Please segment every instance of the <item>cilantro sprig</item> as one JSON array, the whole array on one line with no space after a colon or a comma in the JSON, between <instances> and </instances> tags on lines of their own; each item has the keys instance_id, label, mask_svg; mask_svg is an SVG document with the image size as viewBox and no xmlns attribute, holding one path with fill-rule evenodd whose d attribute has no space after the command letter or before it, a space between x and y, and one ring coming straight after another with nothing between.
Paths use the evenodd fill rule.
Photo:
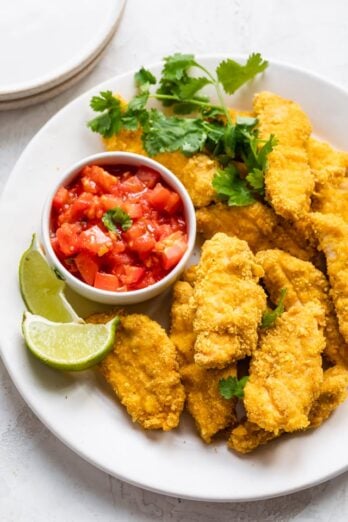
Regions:
<instances>
[{"instance_id":1,"label":"cilantro sprig","mask_svg":"<svg viewBox=\"0 0 348 522\"><path fill-rule=\"evenodd\" d=\"M215 157L222 167L215 177L213 184L218 196L230 205L249 205L264 194L264 173L267 166L267 156L277 142L272 135L268 141L262 141L258 138L255 118L238 118L234 124L224 98L223 92L231 94L267 68L268 64L259 53L250 55L245 63L241 64L231 59L224 60L218 65L214 75L195 59L194 55L176 53L165 58L159 82L151 72L142 67L135 75L137 93L129 102L127 108L109 91L104 91L91 99L91 106L94 111L102 113L87 123L93 132L97 132L108 138L124 129L133 130L141 128L143 145L149 155L154 156L162 152L170 152L179 151L188 156L201 151ZM169 115L157 109L147 107L149 99L158 99L164 107L170 107L174 114ZM201 89L210 86L215 89L219 103L214 105ZM234 161L243 161L247 168L247 176L241 176L234 166ZM156 85L155 91L151 90Z\"/></svg>"},{"instance_id":2,"label":"cilantro sprig","mask_svg":"<svg viewBox=\"0 0 348 522\"><path fill-rule=\"evenodd\" d=\"M278 303L275 309L266 311L263 315L261 325L262 328L268 328L274 326L275 323L278 317L279 317L283 314L284 310L284 303L287 291L287 289L283 287L280 291L280 295Z\"/></svg>"},{"instance_id":3,"label":"cilantro sprig","mask_svg":"<svg viewBox=\"0 0 348 522\"><path fill-rule=\"evenodd\" d=\"M128 214L120 207L115 207L109 210L103 214L102 219L103 223L108 230L114 232L118 232L120 228L123 231L127 231L132 225L132 220Z\"/></svg>"},{"instance_id":4,"label":"cilantro sprig","mask_svg":"<svg viewBox=\"0 0 348 522\"><path fill-rule=\"evenodd\" d=\"M220 379L219 384L219 389L220 395L226 399L231 399L232 397L243 398L244 396L244 388L248 380L248 376L245 376L238 380L238 378L230 376L225 379Z\"/></svg>"}]
</instances>

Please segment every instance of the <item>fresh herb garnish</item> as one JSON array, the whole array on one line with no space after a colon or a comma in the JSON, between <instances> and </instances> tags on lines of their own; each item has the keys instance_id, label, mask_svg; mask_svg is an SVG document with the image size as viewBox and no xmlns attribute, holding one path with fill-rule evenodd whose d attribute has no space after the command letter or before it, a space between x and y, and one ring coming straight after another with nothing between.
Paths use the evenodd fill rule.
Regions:
<instances>
[{"instance_id":1,"label":"fresh herb garnish","mask_svg":"<svg viewBox=\"0 0 348 522\"><path fill-rule=\"evenodd\" d=\"M248 380L248 376L245 376L238 380L239 378L230 376L225 379L220 379L219 384L219 391L222 397L226 399L230 399L233 397L244 398L244 388Z\"/></svg>"},{"instance_id":2,"label":"fresh herb garnish","mask_svg":"<svg viewBox=\"0 0 348 522\"><path fill-rule=\"evenodd\" d=\"M102 217L102 221L106 228L110 231L117 232L120 227L123 231L127 231L132 225L132 220L128 214L124 210L119 207L114 208L104 213Z\"/></svg>"},{"instance_id":3,"label":"fresh herb garnish","mask_svg":"<svg viewBox=\"0 0 348 522\"><path fill-rule=\"evenodd\" d=\"M279 317L283 314L284 310L284 302L287 291L287 289L283 287L280 291L280 295L278 303L275 309L271 311L267 311L263 314L261 326L263 328L268 328L274 326L275 323L278 317Z\"/></svg>"},{"instance_id":4,"label":"fresh herb garnish","mask_svg":"<svg viewBox=\"0 0 348 522\"><path fill-rule=\"evenodd\" d=\"M223 91L231 95L239 88L267 68L268 64L259 53L250 55L245 64L241 64L230 59L223 60L217 67L214 75L198 62L192 54L177 53L165 58L157 89L153 93L149 89L157 83L155 76L145 68L141 68L135 75L137 93L129 102L127 108L123 108L121 102L113 96L111 91L105 91L91 99L91 108L101 114L87 123L90 128L106 137L116 134L122 129L135 130L141 127L144 148L151 157L163 152L179 151L188 156L201 151L213 156L223 168L216 176L213 184L218 196L227 201L229 205L249 205L264 194L264 173L267 166L267 156L276 143L272 135L268 141L263 141L258 138L255 118L239 118L233 123L229 110L224 100ZM147 104L150 99L157 99L166 107L170 107L175 115L167 115L157 109L147 109ZM208 85L214 87L217 94L218 104L212 104L210 100L201 90ZM243 178L234 166L234 160L243 161L247 168L247 173ZM194 76L190 73L194 70L199 74Z\"/></svg>"}]
</instances>

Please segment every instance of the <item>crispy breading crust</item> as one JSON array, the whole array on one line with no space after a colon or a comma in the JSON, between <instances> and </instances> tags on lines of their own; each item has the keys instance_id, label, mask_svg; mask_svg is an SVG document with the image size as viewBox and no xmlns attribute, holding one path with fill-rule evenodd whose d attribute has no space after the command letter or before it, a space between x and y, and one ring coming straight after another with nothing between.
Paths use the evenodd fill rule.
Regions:
<instances>
[{"instance_id":1,"label":"crispy breading crust","mask_svg":"<svg viewBox=\"0 0 348 522\"><path fill-rule=\"evenodd\" d=\"M328 369L324 372L323 381L320 391L319 397L314 402L308 416L310 424L306 429L313 429L319 427L347 397L348 375L348 371L338 365ZM281 435L275 435L274 433L266 431L250 421L245 421L232 430L228 443L229 447L242 454L248 453L254 450L258 447Z\"/></svg>"},{"instance_id":2,"label":"crispy breading crust","mask_svg":"<svg viewBox=\"0 0 348 522\"><path fill-rule=\"evenodd\" d=\"M307 117L298 104L269 92L262 92L255 95L253 104L254 110L259 122L259 134L261 138L267 140L271 134L277 137L278 143L268 157L268 167L265 175L266 197L277 213L286 219L297 221L310 210L310 198L314 188L314 177L308 164L307 145L311 130L311 125Z\"/></svg>"},{"instance_id":3,"label":"crispy breading crust","mask_svg":"<svg viewBox=\"0 0 348 522\"><path fill-rule=\"evenodd\" d=\"M212 239L205 242L202 248L201 258L197 268L197 279L194 289L194 298L196 309L193 327L197 337L195 344L195 362L201 366L208 368L221 368L252 353L257 344L257 328L261 321L262 314L265 309L266 301L265 293L257 283L263 272L262 268L256 263L253 255L246 242L230 237L225 234L217 233Z\"/></svg>"},{"instance_id":4,"label":"crispy breading crust","mask_svg":"<svg viewBox=\"0 0 348 522\"><path fill-rule=\"evenodd\" d=\"M334 364L340 364L348 368L348 346L345 342L339 331L338 324L333 305L329 292L330 289L329 284L324 274L313 266L310 262L303 261L280 250L268 250L259 252L256 256L257 261L261 264L265 272L263 279L267 290L274 304L279 300L281 288L286 288L287 292L284 303L286 310L298 303L304 304L312 302L317 302L322 306L325 314L325 319L324 332L326 340L326 344L324 352L328 359Z\"/></svg>"},{"instance_id":5,"label":"crispy breading crust","mask_svg":"<svg viewBox=\"0 0 348 522\"><path fill-rule=\"evenodd\" d=\"M200 436L205 442L210 443L213 436L219 431L236 422L235 408L236 400L226 400L220 395L218 386L220 379L236 375L236 366L231 364L228 368L221 370L208 370L201 368L194 363L193 352L195 337L193 330L193 322L195 311L193 304L193 287L186 281L178 281L173 287L173 300L171 312L171 338L177 349L181 376L185 389L187 399L186 404L188 410L194 419ZM191 268L183 274L190 279L193 285L195 270Z\"/></svg>"},{"instance_id":6,"label":"crispy breading crust","mask_svg":"<svg viewBox=\"0 0 348 522\"><path fill-rule=\"evenodd\" d=\"M110 385L121 402L126 408L133 421L138 423L145 429L161 429L165 431L171 430L179 424L180 416L184 406L185 396L184 389L180 381L175 347L159 324L144 315L136 314L121 317L121 325L117 333L114 349L100 364L101 373ZM110 316L106 314L98 314L88 318L89 322L103 322Z\"/></svg>"},{"instance_id":7,"label":"crispy breading crust","mask_svg":"<svg viewBox=\"0 0 348 522\"><path fill-rule=\"evenodd\" d=\"M348 224L344 222L341 217L331 214L311 213L311 220L315 232L319 241L319 247L324 253L326 258L328 275L331 286L331 293L337 314L339 325L339 329L347 344L348 342L348 239Z\"/></svg>"},{"instance_id":8,"label":"crispy breading crust","mask_svg":"<svg viewBox=\"0 0 348 522\"><path fill-rule=\"evenodd\" d=\"M260 202L257 202L251 205L243 207L229 207L222 203L213 204L208 207L197 210L196 214L198 232L202 233L205 238L210 239L216 232L222 232L230 236L235 236L248 242L249 246L254 253L258 251L273 248L280 248L302 259L309 260L314 254L314 250L293 231L293 227L287 223L281 223L279 217L275 214L273 210Z\"/></svg>"},{"instance_id":9,"label":"crispy breading crust","mask_svg":"<svg viewBox=\"0 0 348 522\"><path fill-rule=\"evenodd\" d=\"M248 419L266 430L277 434L282 431L293 431L307 427L309 423L308 415L313 402L318 397L323 377L321 354L325 346L325 340L321 329L318 324L324 321L322 309L318 304L309 303L305 305L295 305L277 319L275 326L268 329L261 335L259 346L252 356L249 378L244 390L244 403Z\"/></svg>"}]
</instances>

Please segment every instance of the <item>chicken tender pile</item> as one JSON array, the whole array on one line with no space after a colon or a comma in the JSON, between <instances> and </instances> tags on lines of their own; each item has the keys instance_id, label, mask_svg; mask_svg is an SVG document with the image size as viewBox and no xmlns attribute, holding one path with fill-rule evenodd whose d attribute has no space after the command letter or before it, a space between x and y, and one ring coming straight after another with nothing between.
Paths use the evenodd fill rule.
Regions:
<instances>
[{"instance_id":1,"label":"chicken tender pile","mask_svg":"<svg viewBox=\"0 0 348 522\"><path fill-rule=\"evenodd\" d=\"M264 196L245 206L230 206L218 198L212 184L218 165L217 160L201 152L187 158L179 152L159 154L155 159L173 171L186 187L196 208L197 226L203 242L199 264L188 268L173 288L169 337L159 325L145 316L133 315L122 317L122 325L114 350L102 363L101 371L132 418L144 428L169 430L177 426L184 406L195 421L198 433L205 443L210 443L218 433L226 438L229 448L240 453L247 453L287 433L296 434L319 427L347 397L348 377L348 155L313 137L309 118L298 104L268 91L255 95L252 112L230 111L233 122L239 115L257 117L259 138L266 141L273 135L276 141L267 159L264 181ZM124 131L104 141L107 150L127 150L145 155L139 131ZM244 384L228 398L222 390L221 383L240 383L245 376ZM247 173L245 165L236 163L242 177Z\"/></svg>"}]
</instances>

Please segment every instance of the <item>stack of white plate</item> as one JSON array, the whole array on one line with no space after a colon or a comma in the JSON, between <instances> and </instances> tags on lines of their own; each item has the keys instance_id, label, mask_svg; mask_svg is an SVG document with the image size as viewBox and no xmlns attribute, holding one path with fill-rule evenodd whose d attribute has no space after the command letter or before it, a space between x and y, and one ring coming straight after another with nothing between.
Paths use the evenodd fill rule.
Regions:
<instances>
[{"instance_id":1,"label":"stack of white plate","mask_svg":"<svg viewBox=\"0 0 348 522\"><path fill-rule=\"evenodd\" d=\"M61 0L57 1L37 0L1 0L0 10L0 111L28 106L45 100L60 93L75 83L90 71L98 62L115 31L126 0Z\"/></svg>"}]
</instances>

